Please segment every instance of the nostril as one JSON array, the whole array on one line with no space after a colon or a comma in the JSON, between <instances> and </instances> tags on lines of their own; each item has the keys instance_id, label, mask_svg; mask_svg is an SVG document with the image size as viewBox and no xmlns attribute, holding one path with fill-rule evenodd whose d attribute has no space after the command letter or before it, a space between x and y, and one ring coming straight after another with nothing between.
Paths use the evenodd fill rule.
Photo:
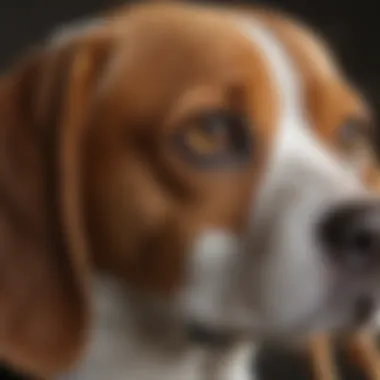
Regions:
<instances>
[{"instance_id":1,"label":"nostril","mask_svg":"<svg viewBox=\"0 0 380 380\"><path fill-rule=\"evenodd\" d=\"M338 208L329 214L324 220L321 225L320 231L320 240L323 244L328 255L332 258L352 267L364 269L372 265L380 254L380 215L378 207L373 207L373 205L351 205Z\"/></svg>"},{"instance_id":2,"label":"nostril","mask_svg":"<svg viewBox=\"0 0 380 380\"><path fill-rule=\"evenodd\" d=\"M375 237L373 233L373 232L368 229L361 228L354 232L352 236L352 242L348 244L352 250L359 252L372 252L373 249L375 245Z\"/></svg>"}]
</instances>

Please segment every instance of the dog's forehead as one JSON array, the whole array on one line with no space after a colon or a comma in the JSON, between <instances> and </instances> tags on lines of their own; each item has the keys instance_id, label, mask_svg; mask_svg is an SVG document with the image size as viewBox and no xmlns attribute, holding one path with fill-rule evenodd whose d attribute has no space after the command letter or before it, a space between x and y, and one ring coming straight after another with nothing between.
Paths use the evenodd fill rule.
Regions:
<instances>
[{"instance_id":1,"label":"dog's forehead","mask_svg":"<svg viewBox=\"0 0 380 380\"><path fill-rule=\"evenodd\" d=\"M317 127L323 129L326 124L323 115L329 114L327 124L339 122L329 120L334 118L339 119L341 113L363 113L367 111L363 102L349 85L331 57L331 53L319 37L298 23L280 15L261 11L241 12L234 10L185 4L164 4L146 4L129 7L109 17L84 23L59 32L53 39L53 44L61 44L80 37L85 44L101 35L109 35L115 46L115 56L101 81L107 93L112 86L125 86L141 92L141 96L152 102L164 100L164 94L175 96L186 87L206 84L221 88L227 86L235 81L252 93L254 97L265 88L276 86L267 60L276 59L266 56L262 49L260 38L242 31L242 25L262 23L273 35L273 39L283 46L298 72L305 100L303 107L310 109L310 115ZM269 108L262 102L261 108ZM123 96L123 92L119 91L117 96ZM278 91L272 88L268 91ZM151 98L156 94L156 99Z\"/></svg>"},{"instance_id":2,"label":"dog's forehead","mask_svg":"<svg viewBox=\"0 0 380 380\"><path fill-rule=\"evenodd\" d=\"M74 31L64 31L55 41L62 44L73 38L73 35L81 36L83 43L88 43L103 31L112 37L112 56L99 79L98 91L99 101L112 98L113 107L120 110L130 117L140 109L144 115L165 114L168 109L175 108L182 99L191 99L202 108L224 106L231 89L243 95L236 98L239 108L249 111L253 119L264 129L270 129L276 112L276 92L265 57L260 46L240 31L238 17L215 10L206 10L200 7L189 9L175 6L161 15L162 7L144 7L114 19L106 20L106 27L96 20L94 24L85 24ZM189 94L201 94L197 99ZM184 107L192 108L192 104Z\"/></svg>"},{"instance_id":3,"label":"dog's forehead","mask_svg":"<svg viewBox=\"0 0 380 380\"><path fill-rule=\"evenodd\" d=\"M89 22L79 23L59 31L54 36L51 43L60 45L75 39L83 39L84 43L91 41L91 37L108 34L113 37L116 50L123 59L118 59L120 71L134 60L138 63L133 70L143 72L142 79L148 74L163 75L165 70L171 73L173 80L158 84L168 87L178 82L178 77L194 80L194 73L204 80L223 80L234 75L244 77L243 73L250 65L252 70L266 70L259 66L261 59L257 53L257 39L253 38L249 47L237 25L242 21L261 22L272 31L278 41L284 44L285 48L294 61L307 87L323 87L324 91L344 93L350 108L360 105L360 99L352 95L354 91L346 86L342 74L335 64L335 59L331 59L331 53L320 38L301 24L281 15L258 10L246 12L233 9L185 4L162 3L154 4L150 3L120 9L115 14ZM117 76L122 74L113 67L108 78L113 78L111 72ZM332 84L329 91L326 87L326 83Z\"/></svg>"},{"instance_id":4,"label":"dog's forehead","mask_svg":"<svg viewBox=\"0 0 380 380\"><path fill-rule=\"evenodd\" d=\"M141 74L140 81L166 76L167 82L159 82L160 87L174 87L178 84L188 85L192 83L226 84L236 81L250 81L247 77L254 71L266 71L261 52L256 45L246 39L236 26L234 19L222 13L207 11L203 9L169 8L167 12L161 15L161 6L157 9L153 8L136 14L130 14L126 19L125 32L119 42L112 72L117 76L124 73L129 70L133 70L135 75ZM151 87L155 86L157 80L151 83Z\"/></svg>"},{"instance_id":5,"label":"dog's forehead","mask_svg":"<svg viewBox=\"0 0 380 380\"><path fill-rule=\"evenodd\" d=\"M131 75L135 76L133 87L138 87L137 80L147 85L152 92L157 84L160 88L160 97L164 88L169 93L171 88L200 83L210 83L215 86L224 86L235 81L246 87L249 93L263 92L260 81L265 81L265 87L278 86L274 81L268 61L276 58L265 56L258 36L249 36L242 32L242 25L262 23L266 29L270 31L274 40L281 44L294 65L300 80L304 99L304 106L317 128L332 129L326 124L338 122L342 114L351 113L363 114L367 112L365 104L354 89L349 85L331 53L320 38L305 28L279 15L260 12L254 12L250 15L216 8L188 7L181 5L162 5L154 7L141 7L137 11L125 14L125 34L124 43L119 44L119 52L121 59L115 60L113 69L109 71L109 78L120 84L122 76L126 77L124 82L131 80ZM329 113L328 121L323 118ZM261 108L266 108L262 101ZM120 23L122 18L114 23ZM135 65L131 64L134 59Z\"/></svg>"}]
</instances>

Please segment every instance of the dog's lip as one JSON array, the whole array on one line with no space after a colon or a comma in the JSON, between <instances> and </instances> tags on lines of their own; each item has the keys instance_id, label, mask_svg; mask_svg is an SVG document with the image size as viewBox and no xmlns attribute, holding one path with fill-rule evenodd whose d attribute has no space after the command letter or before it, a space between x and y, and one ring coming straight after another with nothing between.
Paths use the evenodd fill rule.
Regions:
<instances>
[{"instance_id":1,"label":"dog's lip","mask_svg":"<svg viewBox=\"0 0 380 380\"><path fill-rule=\"evenodd\" d=\"M241 332L233 331L229 329L225 328L219 328L200 323L201 322L192 321L185 324L185 333L187 338L193 343L214 348L219 348L224 347L229 345L236 340L242 335L246 335Z\"/></svg>"},{"instance_id":2,"label":"dog's lip","mask_svg":"<svg viewBox=\"0 0 380 380\"><path fill-rule=\"evenodd\" d=\"M204 325L204 324L193 321L186 324L186 334L189 339L193 342L202 345L210 346L215 347L222 347L228 345L233 339L233 335L231 332L221 329Z\"/></svg>"}]
</instances>

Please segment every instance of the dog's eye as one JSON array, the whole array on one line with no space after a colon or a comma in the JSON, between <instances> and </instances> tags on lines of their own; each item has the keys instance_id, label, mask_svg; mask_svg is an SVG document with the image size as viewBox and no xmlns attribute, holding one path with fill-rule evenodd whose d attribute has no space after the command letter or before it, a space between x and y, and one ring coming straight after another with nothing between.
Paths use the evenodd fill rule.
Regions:
<instances>
[{"instance_id":1,"label":"dog's eye","mask_svg":"<svg viewBox=\"0 0 380 380\"><path fill-rule=\"evenodd\" d=\"M344 152L349 153L355 151L358 147L362 146L366 141L368 137L367 132L368 132L366 126L358 120L354 119L349 119L340 126L337 132L337 136L339 145Z\"/></svg>"},{"instance_id":2,"label":"dog's eye","mask_svg":"<svg viewBox=\"0 0 380 380\"><path fill-rule=\"evenodd\" d=\"M228 150L231 142L230 139L232 125L228 123L230 120L223 119L219 117L215 116L213 118L209 117L201 123L195 121L194 125L189 127L184 136L186 144L189 147L195 152L200 155L211 155L216 153L219 151L223 151Z\"/></svg>"},{"instance_id":3,"label":"dog's eye","mask_svg":"<svg viewBox=\"0 0 380 380\"><path fill-rule=\"evenodd\" d=\"M201 167L205 167L228 166L246 162L251 155L252 139L249 123L245 118L237 114L228 111L218 110L205 112L194 116L187 120L175 135L175 143L180 149L181 153L185 155L186 159Z\"/></svg>"},{"instance_id":4,"label":"dog's eye","mask_svg":"<svg viewBox=\"0 0 380 380\"><path fill-rule=\"evenodd\" d=\"M351 119L341 125L337 132L338 145L342 153L349 164L357 173L361 173L371 158L372 146L371 135L372 129L370 123L357 119Z\"/></svg>"}]
</instances>

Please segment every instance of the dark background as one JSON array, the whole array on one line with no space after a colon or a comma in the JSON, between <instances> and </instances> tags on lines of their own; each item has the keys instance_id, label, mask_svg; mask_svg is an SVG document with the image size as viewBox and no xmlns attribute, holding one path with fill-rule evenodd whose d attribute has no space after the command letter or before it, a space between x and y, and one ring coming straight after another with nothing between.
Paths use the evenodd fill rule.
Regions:
<instances>
[{"instance_id":1,"label":"dark background","mask_svg":"<svg viewBox=\"0 0 380 380\"><path fill-rule=\"evenodd\" d=\"M376 4L378 0L312 0L265 0L249 1L245 3L265 4L270 5L283 9L300 17L320 30L334 48L346 69L357 83L368 95L373 104L380 110L380 85L378 79L380 64L380 50L378 42L380 30L380 13ZM83 17L128 1L118 0L1 0L0 13L0 67L6 67L25 47L37 42L49 32L54 26ZM236 0L224 0L225 4Z\"/></svg>"},{"instance_id":2,"label":"dark background","mask_svg":"<svg viewBox=\"0 0 380 380\"><path fill-rule=\"evenodd\" d=\"M377 0L316 0L312 1L304 0L260 0L251 3L271 5L292 13L316 27L328 40L336 52L341 62L354 81L362 90L374 107L377 121L380 125L380 46L378 42L380 35L380 13L376 6ZM48 33L54 26L84 17L123 2L119 0L1 0L0 13L0 68L4 69L8 66L30 45L36 43ZM310 368L306 357L285 351L279 348L269 347L262 350L260 364L260 371L265 379L298 380L311 378ZM344 352L337 356L345 380L365 379L357 370L345 362ZM0 379L17 379L4 367L3 371L0 366ZM380 132L376 142L380 141Z\"/></svg>"}]
</instances>

